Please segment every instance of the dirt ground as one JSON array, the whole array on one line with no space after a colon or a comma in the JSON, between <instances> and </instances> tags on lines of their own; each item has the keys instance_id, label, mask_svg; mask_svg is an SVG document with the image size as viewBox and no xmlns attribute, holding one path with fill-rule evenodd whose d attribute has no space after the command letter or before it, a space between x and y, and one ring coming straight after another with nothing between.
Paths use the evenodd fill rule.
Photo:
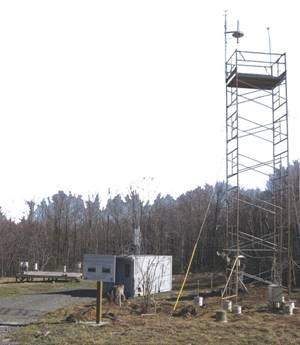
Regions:
<instances>
[{"instance_id":1,"label":"dirt ground","mask_svg":"<svg viewBox=\"0 0 300 345\"><path fill-rule=\"evenodd\" d=\"M103 320L108 323L101 327L94 327L85 322L95 320L95 303L87 303L75 306L71 305L50 313L38 321L13 333L10 337L13 342L19 344L51 344L62 345L75 344L94 345L99 344L124 345L145 344L149 345L164 344L168 345L175 344L193 345L198 344L242 345L267 344L300 344L300 310L295 308L294 315L284 315L281 309L275 313L268 310L267 305L267 286L249 286L249 294L245 293L240 295L238 302L242 307L242 315L228 314L228 323L222 323L215 320L216 311L220 309L220 294L218 285L223 281L221 276L216 278L211 286L211 275L203 275L190 275L187 287L175 313L173 309L181 277L174 281L175 291L155 296L155 301L147 311L145 307L143 298L128 300L121 308L105 300L103 311ZM200 295L204 297L204 307L194 307L193 302L199 284ZM300 306L300 290L295 290L290 298L296 302L296 306Z\"/></svg>"},{"instance_id":2,"label":"dirt ground","mask_svg":"<svg viewBox=\"0 0 300 345\"><path fill-rule=\"evenodd\" d=\"M67 282L60 282L56 283L46 282L38 282L15 283L15 279L2 279L0 282L0 344L11 344L10 339L11 334L27 325L37 321L41 316L65 306L72 305L79 303L89 302L94 300L96 295L95 290L91 288L92 284L89 282L83 281L79 283Z\"/></svg>"}]
</instances>

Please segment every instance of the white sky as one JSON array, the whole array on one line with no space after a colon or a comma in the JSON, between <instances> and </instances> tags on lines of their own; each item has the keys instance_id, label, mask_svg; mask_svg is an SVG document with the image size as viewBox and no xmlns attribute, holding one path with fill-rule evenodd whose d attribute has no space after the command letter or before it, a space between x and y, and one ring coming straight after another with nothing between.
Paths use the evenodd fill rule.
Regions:
<instances>
[{"instance_id":1,"label":"white sky","mask_svg":"<svg viewBox=\"0 0 300 345\"><path fill-rule=\"evenodd\" d=\"M169 193L174 196L205 183L213 183L224 178L225 133L225 115L223 13L226 8L229 12L229 25L234 28L237 17L245 34L240 49L269 51L266 27L270 26L273 52L287 52L290 123L290 159L299 159L299 115L297 102L299 97L299 38L297 1L201 1L173 0L99 1L54 0L20 1L8 0L0 2L0 143L1 147L0 204L8 216L19 218L26 210L24 200L33 199L38 202L43 197L50 196L61 189L86 196L99 192L105 202L108 188L114 193L127 191L130 186L145 177L154 177L153 182L147 184L149 191Z\"/></svg>"}]
</instances>

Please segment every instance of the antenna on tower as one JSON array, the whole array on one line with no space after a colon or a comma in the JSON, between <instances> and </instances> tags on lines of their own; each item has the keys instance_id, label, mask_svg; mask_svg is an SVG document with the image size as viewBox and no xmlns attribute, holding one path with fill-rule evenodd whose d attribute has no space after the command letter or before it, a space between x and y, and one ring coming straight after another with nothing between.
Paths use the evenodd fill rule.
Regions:
<instances>
[{"instance_id":1,"label":"antenna on tower","mask_svg":"<svg viewBox=\"0 0 300 345\"><path fill-rule=\"evenodd\" d=\"M239 20L237 20L237 28L236 30L228 31L227 26L227 18L228 14L226 13L229 11L225 10L224 13L224 19L225 17L224 24L224 31L225 49L225 64L226 66L227 58L227 35L230 34L231 34L232 37L236 39L236 43L239 44L239 39L244 36L244 34L239 28ZM226 70L225 73L226 75Z\"/></svg>"},{"instance_id":2,"label":"antenna on tower","mask_svg":"<svg viewBox=\"0 0 300 345\"><path fill-rule=\"evenodd\" d=\"M225 45L224 47L225 57L224 55L225 61L225 76L226 78L226 73L227 73L226 69L227 55L227 10L225 10L224 13L224 41Z\"/></svg>"},{"instance_id":3,"label":"antenna on tower","mask_svg":"<svg viewBox=\"0 0 300 345\"><path fill-rule=\"evenodd\" d=\"M271 53L272 55L271 46L271 42L270 31L270 27L267 27L268 39L269 47L269 51L270 65L271 67Z\"/></svg>"},{"instance_id":4,"label":"antenna on tower","mask_svg":"<svg viewBox=\"0 0 300 345\"><path fill-rule=\"evenodd\" d=\"M237 45L239 42L239 38L243 37L244 35L244 33L243 32L239 30L239 20L237 20L237 30L232 32L232 36L237 39Z\"/></svg>"}]
</instances>

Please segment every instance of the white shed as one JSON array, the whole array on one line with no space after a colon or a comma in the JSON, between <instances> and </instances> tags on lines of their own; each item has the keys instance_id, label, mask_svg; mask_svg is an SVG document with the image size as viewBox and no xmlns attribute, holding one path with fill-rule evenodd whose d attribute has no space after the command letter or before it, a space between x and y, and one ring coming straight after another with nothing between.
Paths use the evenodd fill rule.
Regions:
<instances>
[{"instance_id":1,"label":"white shed","mask_svg":"<svg viewBox=\"0 0 300 345\"><path fill-rule=\"evenodd\" d=\"M133 297L151 292L151 293L171 291L172 287L172 256L144 255L114 256L110 255L85 255L83 263L83 273L85 279L94 280L104 280L104 290L109 291L114 284L124 284L126 297Z\"/></svg>"}]
</instances>

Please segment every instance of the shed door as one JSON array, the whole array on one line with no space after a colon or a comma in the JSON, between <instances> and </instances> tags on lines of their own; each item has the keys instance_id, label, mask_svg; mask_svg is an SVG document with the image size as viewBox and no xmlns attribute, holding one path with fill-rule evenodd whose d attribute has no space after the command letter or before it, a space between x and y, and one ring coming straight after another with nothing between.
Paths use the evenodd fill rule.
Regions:
<instances>
[{"instance_id":1,"label":"shed door","mask_svg":"<svg viewBox=\"0 0 300 345\"><path fill-rule=\"evenodd\" d=\"M124 284L125 292L125 296L128 297L133 297L134 295L134 284L133 275L134 273L133 268L133 261L126 258L117 258L116 271L116 283L119 284Z\"/></svg>"}]
</instances>

